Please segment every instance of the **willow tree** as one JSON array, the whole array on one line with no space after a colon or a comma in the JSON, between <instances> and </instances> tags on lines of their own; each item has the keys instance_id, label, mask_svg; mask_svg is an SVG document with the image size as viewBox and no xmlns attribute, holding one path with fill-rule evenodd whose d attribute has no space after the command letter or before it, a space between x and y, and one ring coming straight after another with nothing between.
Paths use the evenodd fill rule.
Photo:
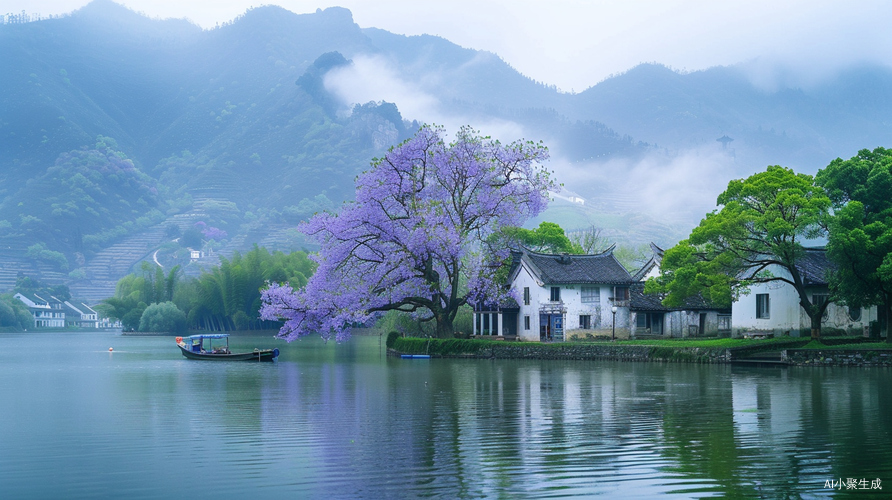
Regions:
<instances>
[{"instance_id":1,"label":"willow tree","mask_svg":"<svg viewBox=\"0 0 892 500\"><path fill-rule=\"evenodd\" d=\"M685 298L699 294L716 305L729 307L733 299L755 284L776 282L788 284L797 292L800 305L810 318L812 338L820 338L821 320L829 301L815 303L809 298L800 265L806 257L804 241L824 235L822 221L830 207L830 200L822 189L815 186L813 177L778 166L769 166L766 171L755 174L745 179L733 180L717 199L720 208L708 214L687 238L665 252L661 267L663 274L660 278L652 278L646 285L646 291L667 294L663 302L667 306L683 305Z\"/></svg>"},{"instance_id":2,"label":"willow tree","mask_svg":"<svg viewBox=\"0 0 892 500\"><path fill-rule=\"evenodd\" d=\"M305 287L296 289L288 284L271 283L263 294L262 318L285 320L279 336L291 340L311 333L344 338L352 325L369 323L382 313L391 310L413 313L422 321L435 321L438 337L452 338L454 317L463 304L506 293L494 278L497 268L489 263L481 250L488 236L508 226L518 226L545 208L555 184L540 163L547 159L547 149L540 144L519 141L505 146L466 127L459 130L453 143L445 143L443 128L422 127L416 135L373 162L371 169L357 177L355 202L344 204L338 213L320 213L299 228L318 242L322 250L314 257L320 265Z\"/></svg>"}]
</instances>

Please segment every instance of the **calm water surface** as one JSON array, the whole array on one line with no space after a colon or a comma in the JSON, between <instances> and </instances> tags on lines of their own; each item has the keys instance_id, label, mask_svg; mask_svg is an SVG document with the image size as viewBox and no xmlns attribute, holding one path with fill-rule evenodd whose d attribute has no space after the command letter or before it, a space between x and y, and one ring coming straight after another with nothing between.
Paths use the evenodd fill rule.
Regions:
<instances>
[{"instance_id":1,"label":"calm water surface","mask_svg":"<svg viewBox=\"0 0 892 500\"><path fill-rule=\"evenodd\" d=\"M769 369L646 363L438 360L399 360L385 357L377 337L356 337L341 345L308 339L288 345L270 338L244 337L232 339L233 347L279 347L282 353L279 363L216 363L186 360L168 337L125 337L109 333L0 334L0 498L446 498L657 497L807 498L830 496L882 497L877 490L844 491L825 489L826 481L850 478L882 481L883 491L892 495L892 371L885 369Z\"/></svg>"}]
</instances>

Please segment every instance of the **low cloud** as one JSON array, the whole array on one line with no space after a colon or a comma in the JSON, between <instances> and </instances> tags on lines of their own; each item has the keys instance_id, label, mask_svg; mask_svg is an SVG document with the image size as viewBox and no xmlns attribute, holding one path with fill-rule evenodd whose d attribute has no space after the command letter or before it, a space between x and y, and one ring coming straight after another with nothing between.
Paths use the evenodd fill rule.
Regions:
<instances>
[{"instance_id":1,"label":"low cloud","mask_svg":"<svg viewBox=\"0 0 892 500\"><path fill-rule=\"evenodd\" d=\"M404 119L444 126L448 134L454 134L461 126L470 125L482 133L507 142L517 140L525 136L523 127L515 122L484 116L471 116L453 112L436 97L424 89L428 85L434 85L441 80L438 74L426 73L414 81L408 81L400 77L390 61L384 57L371 55L358 55L353 58L352 64L335 68L327 73L324 78L325 88L339 99L348 109L357 104L382 101L395 103Z\"/></svg>"},{"instance_id":2,"label":"low cloud","mask_svg":"<svg viewBox=\"0 0 892 500\"><path fill-rule=\"evenodd\" d=\"M724 190L731 179L736 178L734 158L719 149L706 147L671 154L655 151L637 159L621 158L591 162L569 162L558 157L554 158L551 166L560 182L569 190L586 200L586 204L602 212L647 214L655 219L678 224L695 225L710 211L714 209L717 196Z\"/></svg>"},{"instance_id":3,"label":"low cloud","mask_svg":"<svg viewBox=\"0 0 892 500\"><path fill-rule=\"evenodd\" d=\"M547 166L568 191L586 200L585 207L594 213L643 214L653 220L688 228L693 227L710 211L715 208L716 197L726 188L729 180L738 177L741 169L732 156L717 144L673 153L651 151L633 158L617 158L600 161L573 162L561 154L560 141L546 141L551 147L552 157ZM405 119L445 126L448 133L453 134L463 125L469 125L504 142L531 136L520 124L483 115L471 116L452 110L427 89L436 87L440 75L427 73L409 80L402 77L390 61L380 56L359 55L353 58L352 64L334 69L323 78L326 88L341 101L347 110L355 104L381 100L395 103Z\"/></svg>"}]
</instances>

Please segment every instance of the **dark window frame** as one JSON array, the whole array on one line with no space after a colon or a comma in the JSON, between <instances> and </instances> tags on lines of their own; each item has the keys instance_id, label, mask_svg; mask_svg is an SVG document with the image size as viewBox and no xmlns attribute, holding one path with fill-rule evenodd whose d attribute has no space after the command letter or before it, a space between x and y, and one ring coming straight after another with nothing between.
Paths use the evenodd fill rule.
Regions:
<instances>
[{"instance_id":1,"label":"dark window frame","mask_svg":"<svg viewBox=\"0 0 892 500\"><path fill-rule=\"evenodd\" d=\"M580 294L580 299L581 303L600 303L600 287L581 287Z\"/></svg>"},{"instance_id":2,"label":"dark window frame","mask_svg":"<svg viewBox=\"0 0 892 500\"><path fill-rule=\"evenodd\" d=\"M762 294L756 294L756 319L770 319L770 297L768 293Z\"/></svg>"}]
</instances>

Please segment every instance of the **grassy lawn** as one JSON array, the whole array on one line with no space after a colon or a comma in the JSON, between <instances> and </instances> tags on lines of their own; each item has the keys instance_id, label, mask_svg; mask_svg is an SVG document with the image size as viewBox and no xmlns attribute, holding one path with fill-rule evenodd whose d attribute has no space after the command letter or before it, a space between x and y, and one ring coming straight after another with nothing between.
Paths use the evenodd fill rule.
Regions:
<instances>
[{"instance_id":1,"label":"grassy lawn","mask_svg":"<svg viewBox=\"0 0 892 500\"><path fill-rule=\"evenodd\" d=\"M733 339L729 338L713 339L664 339L642 340L619 340L615 342L620 345L638 345L683 348L722 348L727 349L751 347L779 348L790 347L798 343L809 342L805 345L793 347L804 349L824 349L845 350L849 349L862 350L883 350L892 349L892 345L884 342L868 342L846 343L846 337L825 337L821 340L834 343L832 345L816 342L803 337L781 337L770 339L759 340L753 339Z\"/></svg>"},{"instance_id":2,"label":"grassy lawn","mask_svg":"<svg viewBox=\"0 0 892 500\"><path fill-rule=\"evenodd\" d=\"M741 339L724 338L710 339L660 339L638 340L619 340L615 343L622 345L638 345L683 348L733 348L759 346L771 347L775 345L780 346L802 342L808 339L796 337L781 337L777 338L760 340L754 339Z\"/></svg>"}]
</instances>

